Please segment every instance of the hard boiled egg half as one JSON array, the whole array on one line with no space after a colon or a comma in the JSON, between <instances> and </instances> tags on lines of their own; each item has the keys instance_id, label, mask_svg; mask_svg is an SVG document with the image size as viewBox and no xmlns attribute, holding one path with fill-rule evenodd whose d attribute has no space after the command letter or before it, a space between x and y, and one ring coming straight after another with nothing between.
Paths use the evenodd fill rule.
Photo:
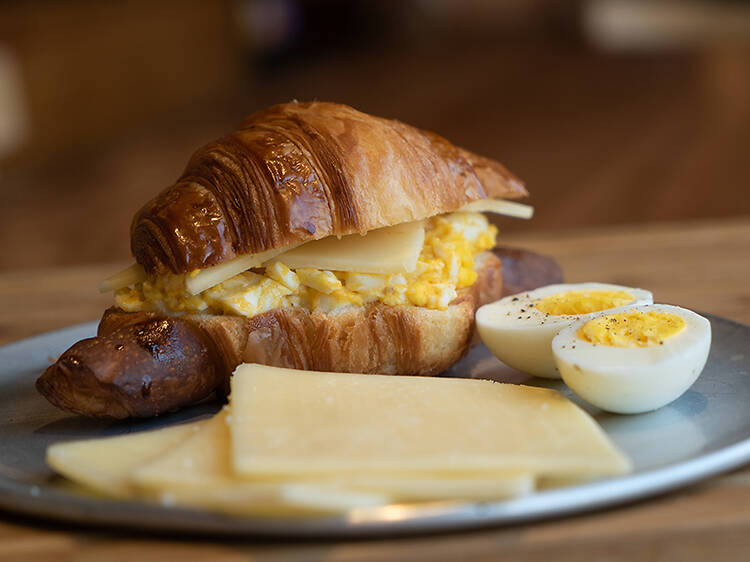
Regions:
<instances>
[{"instance_id":1,"label":"hard boiled egg half","mask_svg":"<svg viewBox=\"0 0 750 562\"><path fill-rule=\"evenodd\" d=\"M479 308L476 315L476 325L482 341L496 357L508 365L520 371L546 378L560 378L552 353L551 339L561 330L574 322L591 318L594 314L626 306L648 304L653 302L652 293L645 290L617 285L596 283L550 285L531 291L507 297Z\"/></svg>"},{"instance_id":2,"label":"hard boiled egg half","mask_svg":"<svg viewBox=\"0 0 750 562\"><path fill-rule=\"evenodd\" d=\"M584 400L607 411L619 413L638 413L657 409L675 400L691 386L702 371L707 359L711 342L711 328L708 320L691 311L675 306L657 304L633 307L581 320L562 330L552 341L552 350L557 367L565 383Z\"/></svg>"}]
</instances>

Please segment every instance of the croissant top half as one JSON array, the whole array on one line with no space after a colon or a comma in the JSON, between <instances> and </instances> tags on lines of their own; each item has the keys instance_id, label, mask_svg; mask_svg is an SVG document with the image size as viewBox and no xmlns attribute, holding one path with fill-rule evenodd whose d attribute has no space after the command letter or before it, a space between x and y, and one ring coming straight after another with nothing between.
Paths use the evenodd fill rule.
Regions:
<instances>
[{"instance_id":1,"label":"croissant top half","mask_svg":"<svg viewBox=\"0 0 750 562\"><path fill-rule=\"evenodd\" d=\"M136 260L150 273L183 273L221 263L242 254L255 253L334 235L344 235L407 222L455 210L470 201L490 197L516 198L527 194L522 183L499 163L458 148L439 136L395 121L371 116L341 104L313 102L276 105L249 116L236 131L197 150L176 184L161 192L137 213L131 226L131 247Z\"/></svg>"}]
</instances>

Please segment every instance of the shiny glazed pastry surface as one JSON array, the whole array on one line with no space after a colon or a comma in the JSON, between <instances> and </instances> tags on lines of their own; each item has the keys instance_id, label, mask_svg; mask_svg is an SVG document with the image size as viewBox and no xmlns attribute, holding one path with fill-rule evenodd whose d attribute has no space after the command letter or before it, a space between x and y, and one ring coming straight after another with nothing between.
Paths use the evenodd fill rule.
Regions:
<instances>
[{"instance_id":1,"label":"shiny glazed pastry surface","mask_svg":"<svg viewBox=\"0 0 750 562\"><path fill-rule=\"evenodd\" d=\"M396 121L371 116L339 104L316 102L291 102L257 112L244 121L238 130L196 151L179 180L144 206L135 216L131 229L131 247L136 260L150 273L185 273L227 261L239 255L260 252L335 235L345 235L421 219L456 210L468 202L489 197L514 198L527 194L522 183L499 163L458 148L439 136Z\"/></svg>"}]
</instances>

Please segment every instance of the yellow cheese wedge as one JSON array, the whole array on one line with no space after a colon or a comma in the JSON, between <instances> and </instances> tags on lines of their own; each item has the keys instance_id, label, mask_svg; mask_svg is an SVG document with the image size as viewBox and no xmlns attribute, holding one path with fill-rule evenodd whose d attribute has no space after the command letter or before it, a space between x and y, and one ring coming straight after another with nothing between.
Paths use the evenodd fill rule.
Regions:
<instances>
[{"instance_id":1,"label":"yellow cheese wedge","mask_svg":"<svg viewBox=\"0 0 750 562\"><path fill-rule=\"evenodd\" d=\"M198 431L204 422L173 426L162 429L106 438L94 439L54 444L48 448L46 459L48 465L71 480L105 494L118 497L125 497L133 495L129 477L132 470L181 442L192 434Z\"/></svg>"},{"instance_id":2,"label":"yellow cheese wedge","mask_svg":"<svg viewBox=\"0 0 750 562\"><path fill-rule=\"evenodd\" d=\"M363 273L378 273L382 274L411 272L415 270L418 258L424 244L424 225L422 221L418 221L370 231L366 235L352 234L339 239L333 236L305 244L276 257L274 261L280 261L291 269L308 268L335 271L351 271Z\"/></svg>"},{"instance_id":3,"label":"yellow cheese wedge","mask_svg":"<svg viewBox=\"0 0 750 562\"><path fill-rule=\"evenodd\" d=\"M459 209L460 212L486 212L514 217L524 219L528 219L532 218L534 209L531 206L511 201L496 199L483 199L475 201L469 203Z\"/></svg>"},{"instance_id":4,"label":"yellow cheese wedge","mask_svg":"<svg viewBox=\"0 0 750 562\"><path fill-rule=\"evenodd\" d=\"M234 472L248 477L289 476L365 471L401 474L417 471L441 475L465 472L519 471L537 476L605 475L625 473L630 464L615 448L593 419L554 390L476 380L306 372L249 364L238 367L232 380L232 443Z\"/></svg>"}]
</instances>

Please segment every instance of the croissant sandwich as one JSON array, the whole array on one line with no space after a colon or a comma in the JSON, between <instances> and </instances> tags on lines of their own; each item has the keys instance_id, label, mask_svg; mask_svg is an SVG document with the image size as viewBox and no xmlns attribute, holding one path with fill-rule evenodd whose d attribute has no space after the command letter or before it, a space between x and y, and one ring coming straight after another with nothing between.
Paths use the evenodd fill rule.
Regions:
<instances>
[{"instance_id":1,"label":"croissant sandwich","mask_svg":"<svg viewBox=\"0 0 750 562\"><path fill-rule=\"evenodd\" d=\"M496 229L479 210L522 215L530 208L507 200L526 196L523 184L498 163L458 148L439 136L395 121L369 116L341 104L291 102L249 116L236 131L196 151L179 180L142 207L131 224L131 247L136 264L102 283L102 290L113 290L115 305L104 313L96 337L80 341L67 350L37 381L37 388L54 406L86 416L120 418L154 416L227 391L232 371L241 361L312 370L430 376L445 370L464 355L474 339L474 312L478 306L501 297L503 266L495 247ZM532 285L555 281L558 271L548 268L537 275L530 271L512 272L515 277L532 275ZM537 263L516 257L509 264Z\"/></svg>"}]
</instances>

